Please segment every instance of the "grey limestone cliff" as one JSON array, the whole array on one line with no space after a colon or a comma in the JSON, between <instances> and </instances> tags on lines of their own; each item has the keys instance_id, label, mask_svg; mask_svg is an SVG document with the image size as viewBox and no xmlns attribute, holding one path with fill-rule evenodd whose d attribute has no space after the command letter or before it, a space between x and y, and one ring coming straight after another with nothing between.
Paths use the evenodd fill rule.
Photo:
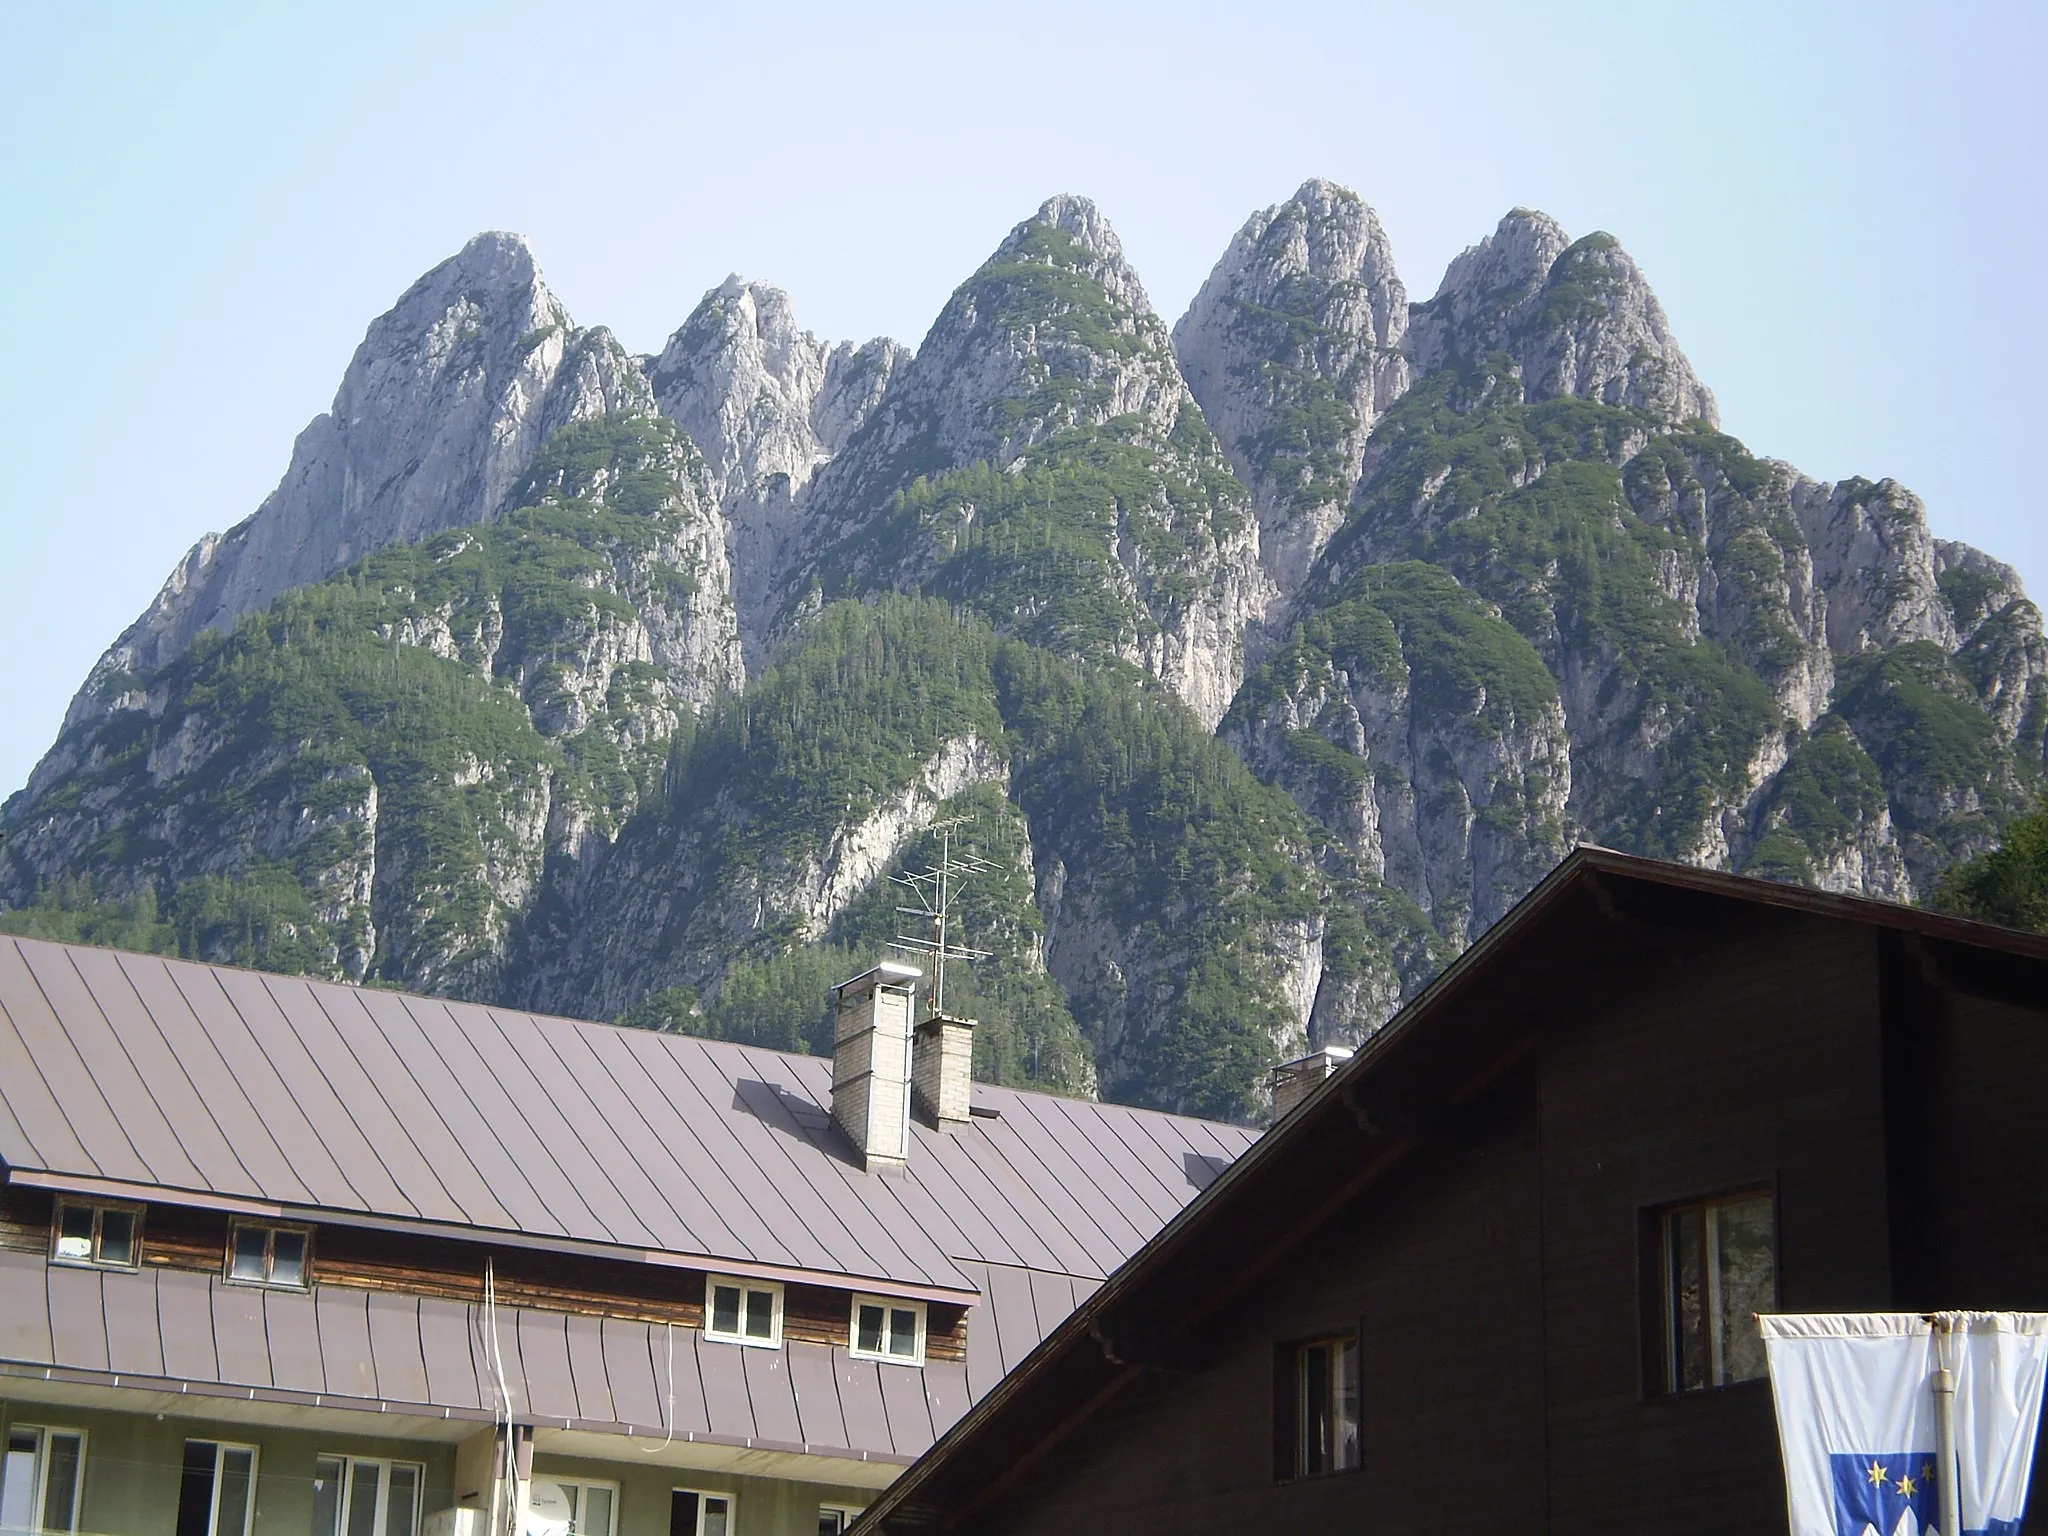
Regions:
<instances>
[{"instance_id":1,"label":"grey limestone cliff","mask_svg":"<svg viewBox=\"0 0 2048 1536\"><path fill-rule=\"evenodd\" d=\"M73 704L67 724L116 703L130 683L175 659L203 630L225 628L295 587L320 579L381 548L494 517L549 436L572 421L653 405L638 369L605 329L579 330L543 281L527 243L516 234L481 234L419 280L371 327L351 360L331 408L301 431L282 481L255 513L222 535L208 535L182 560L154 601L96 665Z\"/></svg>"}]
</instances>

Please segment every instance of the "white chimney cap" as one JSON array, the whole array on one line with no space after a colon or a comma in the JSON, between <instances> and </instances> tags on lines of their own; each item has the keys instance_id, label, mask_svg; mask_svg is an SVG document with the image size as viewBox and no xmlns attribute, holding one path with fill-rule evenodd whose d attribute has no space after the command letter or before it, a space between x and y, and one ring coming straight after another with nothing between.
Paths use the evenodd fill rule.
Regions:
<instances>
[{"instance_id":1,"label":"white chimney cap","mask_svg":"<svg viewBox=\"0 0 2048 1536\"><path fill-rule=\"evenodd\" d=\"M893 961L884 961L871 969L832 988L835 993L842 992L869 980L878 985L900 985L920 978L923 973L918 968Z\"/></svg>"}]
</instances>

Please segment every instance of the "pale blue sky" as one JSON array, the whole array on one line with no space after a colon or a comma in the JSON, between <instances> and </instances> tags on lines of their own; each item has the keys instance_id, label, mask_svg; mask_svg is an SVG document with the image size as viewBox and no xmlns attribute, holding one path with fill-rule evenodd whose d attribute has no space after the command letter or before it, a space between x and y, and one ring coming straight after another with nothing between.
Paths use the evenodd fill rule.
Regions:
<instances>
[{"instance_id":1,"label":"pale blue sky","mask_svg":"<svg viewBox=\"0 0 2048 1536\"><path fill-rule=\"evenodd\" d=\"M951 289L1014 223L1053 191L1085 192L1103 204L1162 312L1175 318L1246 215L1318 174L1356 187L1381 213L1412 296L1429 296L1447 260L1519 202L1618 236L1646 270L1733 433L1819 477L1892 475L1925 495L1937 533L1982 544L2048 594L2048 529L2039 492L2048 307L2042 291L2048 11L2038 5L1698 4L776 5L745 11L674 4L123 6L0 0L0 795L22 783L87 668L197 537L245 517L283 472L294 433L327 404L366 322L479 228L523 231L572 314L648 351L731 269L786 286L804 323L828 338L919 337Z\"/></svg>"}]
</instances>

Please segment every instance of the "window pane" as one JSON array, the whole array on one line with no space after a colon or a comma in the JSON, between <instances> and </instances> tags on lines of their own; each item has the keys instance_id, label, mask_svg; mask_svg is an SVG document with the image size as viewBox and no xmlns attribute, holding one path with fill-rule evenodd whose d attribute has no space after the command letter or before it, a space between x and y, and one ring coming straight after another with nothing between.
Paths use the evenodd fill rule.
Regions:
<instances>
[{"instance_id":1,"label":"window pane","mask_svg":"<svg viewBox=\"0 0 2048 1536\"><path fill-rule=\"evenodd\" d=\"M80 1482L82 1447L80 1438L77 1434L56 1432L46 1434L45 1447L46 1468L43 1530L47 1532L70 1532L76 1529L77 1501Z\"/></svg>"},{"instance_id":2,"label":"window pane","mask_svg":"<svg viewBox=\"0 0 2048 1536\"><path fill-rule=\"evenodd\" d=\"M746 1298L747 1319L746 1333L749 1338L769 1339L773 1337L773 1294L766 1291L748 1290Z\"/></svg>"},{"instance_id":3,"label":"window pane","mask_svg":"<svg viewBox=\"0 0 2048 1536\"><path fill-rule=\"evenodd\" d=\"M135 1219L132 1211L108 1209L101 1212L101 1228L98 1258L104 1263L111 1265L130 1266L135 1263Z\"/></svg>"},{"instance_id":4,"label":"window pane","mask_svg":"<svg viewBox=\"0 0 2048 1536\"><path fill-rule=\"evenodd\" d=\"M87 1206L65 1205L60 1207L59 1230L56 1253L58 1258L90 1261L93 1255L94 1208Z\"/></svg>"},{"instance_id":5,"label":"window pane","mask_svg":"<svg viewBox=\"0 0 2048 1536\"><path fill-rule=\"evenodd\" d=\"M26 1531L32 1528L39 1432L31 1429L15 1428L10 1431L4 1468L0 1468L0 1529L9 1532Z\"/></svg>"},{"instance_id":6,"label":"window pane","mask_svg":"<svg viewBox=\"0 0 2048 1536\"><path fill-rule=\"evenodd\" d=\"M1710 1359L1705 1323L1703 1209L1693 1208L1670 1213L1666 1218L1668 1290L1667 1300L1668 1358L1671 1379L1669 1385L1675 1391L1694 1390L1711 1384Z\"/></svg>"},{"instance_id":7,"label":"window pane","mask_svg":"<svg viewBox=\"0 0 2048 1536\"><path fill-rule=\"evenodd\" d=\"M1301 1441L1303 1474L1314 1475L1330 1470L1332 1437L1331 1406L1332 1386L1329 1349L1324 1345L1304 1346L1302 1354L1303 1419Z\"/></svg>"},{"instance_id":8,"label":"window pane","mask_svg":"<svg viewBox=\"0 0 2048 1536\"><path fill-rule=\"evenodd\" d=\"M612 1521L612 1491L609 1487L591 1486L584 1489L576 1529L579 1536L610 1536Z\"/></svg>"},{"instance_id":9,"label":"window pane","mask_svg":"<svg viewBox=\"0 0 2048 1536\"><path fill-rule=\"evenodd\" d=\"M846 1511L822 1507L818 1513L818 1536L841 1536L847 1525Z\"/></svg>"},{"instance_id":10,"label":"window pane","mask_svg":"<svg viewBox=\"0 0 2048 1536\"><path fill-rule=\"evenodd\" d=\"M741 1293L738 1287L719 1285L713 1288L713 1310L712 1329L716 1332L729 1335L738 1334L741 1299Z\"/></svg>"},{"instance_id":11,"label":"window pane","mask_svg":"<svg viewBox=\"0 0 2048 1536\"><path fill-rule=\"evenodd\" d=\"M857 1347L864 1352L877 1353L882 1350L882 1337L885 1309L880 1306L863 1303L858 1310Z\"/></svg>"},{"instance_id":12,"label":"window pane","mask_svg":"<svg viewBox=\"0 0 2048 1536\"><path fill-rule=\"evenodd\" d=\"M386 1524L383 1536L414 1536L418 1512L420 1468L415 1464L401 1462L390 1465Z\"/></svg>"},{"instance_id":13,"label":"window pane","mask_svg":"<svg viewBox=\"0 0 2048 1536\"><path fill-rule=\"evenodd\" d=\"M346 1536L376 1536L376 1524L382 1469L378 1463L352 1460L349 1469L350 1487L347 1505Z\"/></svg>"},{"instance_id":14,"label":"window pane","mask_svg":"<svg viewBox=\"0 0 2048 1536\"><path fill-rule=\"evenodd\" d=\"M229 1277L242 1280L263 1281L267 1276L266 1260L267 1228L242 1226L236 1228L233 1237L233 1248Z\"/></svg>"},{"instance_id":15,"label":"window pane","mask_svg":"<svg viewBox=\"0 0 2048 1536\"><path fill-rule=\"evenodd\" d=\"M187 1440L185 1450L176 1531L176 1536L209 1536L215 1477L219 1448L213 1441Z\"/></svg>"},{"instance_id":16,"label":"window pane","mask_svg":"<svg viewBox=\"0 0 2048 1536\"><path fill-rule=\"evenodd\" d=\"M700 1536L728 1536L730 1513L730 1501L725 1497L705 1496L702 1501L703 1509Z\"/></svg>"},{"instance_id":17,"label":"window pane","mask_svg":"<svg viewBox=\"0 0 2048 1536\"><path fill-rule=\"evenodd\" d=\"M1763 1378L1766 1373L1764 1348L1754 1314L1771 1311L1774 1305L1774 1281L1772 1200L1767 1195L1723 1203L1716 1208L1716 1260L1718 1275L1721 1383Z\"/></svg>"},{"instance_id":18,"label":"window pane","mask_svg":"<svg viewBox=\"0 0 2048 1536\"><path fill-rule=\"evenodd\" d=\"M272 1249L271 1282L280 1285L298 1286L304 1284L305 1235L301 1232L278 1230L271 1233Z\"/></svg>"},{"instance_id":19,"label":"window pane","mask_svg":"<svg viewBox=\"0 0 2048 1536\"><path fill-rule=\"evenodd\" d=\"M345 1469L341 1458L320 1455L316 1460L313 1484L313 1516L311 1524L311 1536L339 1536L341 1512L341 1483Z\"/></svg>"},{"instance_id":20,"label":"window pane","mask_svg":"<svg viewBox=\"0 0 2048 1536\"><path fill-rule=\"evenodd\" d=\"M221 1452L218 1502L213 1536L245 1536L249 1526L253 1493L254 1453L246 1448L223 1447Z\"/></svg>"},{"instance_id":21,"label":"window pane","mask_svg":"<svg viewBox=\"0 0 2048 1536\"><path fill-rule=\"evenodd\" d=\"M1337 1465L1340 1470L1359 1466L1358 1401L1358 1339L1346 1339L1338 1349L1337 1372Z\"/></svg>"},{"instance_id":22,"label":"window pane","mask_svg":"<svg viewBox=\"0 0 2048 1536\"><path fill-rule=\"evenodd\" d=\"M686 1490L674 1490L672 1494L669 1536L697 1536L697 1526L699 1510L699 1498L696 1493Z\"/></svg>"},{"instance_id":23,"label":"window pane","mask_svg":"<svg viewBox=\"0 0 2048 1536\"><path fill-rule=\"evenodd\" d=\"M914 1310L896 1308L891 1310L891 1332L889 1350L891 1354L908 1358L915 1356L917 1319Z\"/></svg>"}]
</instances>

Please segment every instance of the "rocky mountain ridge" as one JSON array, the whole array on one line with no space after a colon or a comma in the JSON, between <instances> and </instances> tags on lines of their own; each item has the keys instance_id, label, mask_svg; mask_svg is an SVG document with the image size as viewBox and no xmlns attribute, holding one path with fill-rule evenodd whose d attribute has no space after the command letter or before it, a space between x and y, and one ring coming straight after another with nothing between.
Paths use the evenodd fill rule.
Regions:
<instances>
[{"instance_id":1,"label":"rocky mountain ridge","mask_svg":"<svg viewBox=\"0 0 2048 1536\"><path fill-rule=\"evenodd\" d=\"M886 875L926 855L932 822L959 816L1005 869L974 914L996 955L970 983L988 1075L1221 1114L1255 1114L1265 1063L1307 1042L1359 1039L1581 840L1907 900L2039 794L2048 724L2048 643L2014 572L1981 552L1934 538L1920 500L1892 481L1817 483L1727 437L1642 273L1616 243L1518 208L1412 304L1373 210L1348 190L1318 180L1249 220L1170 332L1095 205L1060 196L1016 227L952 296L915 354L891 341L832 345L801 329L783 292L735 277L713 288L653 358L572 325L514 236L481 235L372 325L330 412L303 432L284 482L245 524L201 544L92 674L50 754L4 811L0 921L792 1045L817 1045L824 987L875 956L893 931Z\"/></svg>"}]
</instances>

